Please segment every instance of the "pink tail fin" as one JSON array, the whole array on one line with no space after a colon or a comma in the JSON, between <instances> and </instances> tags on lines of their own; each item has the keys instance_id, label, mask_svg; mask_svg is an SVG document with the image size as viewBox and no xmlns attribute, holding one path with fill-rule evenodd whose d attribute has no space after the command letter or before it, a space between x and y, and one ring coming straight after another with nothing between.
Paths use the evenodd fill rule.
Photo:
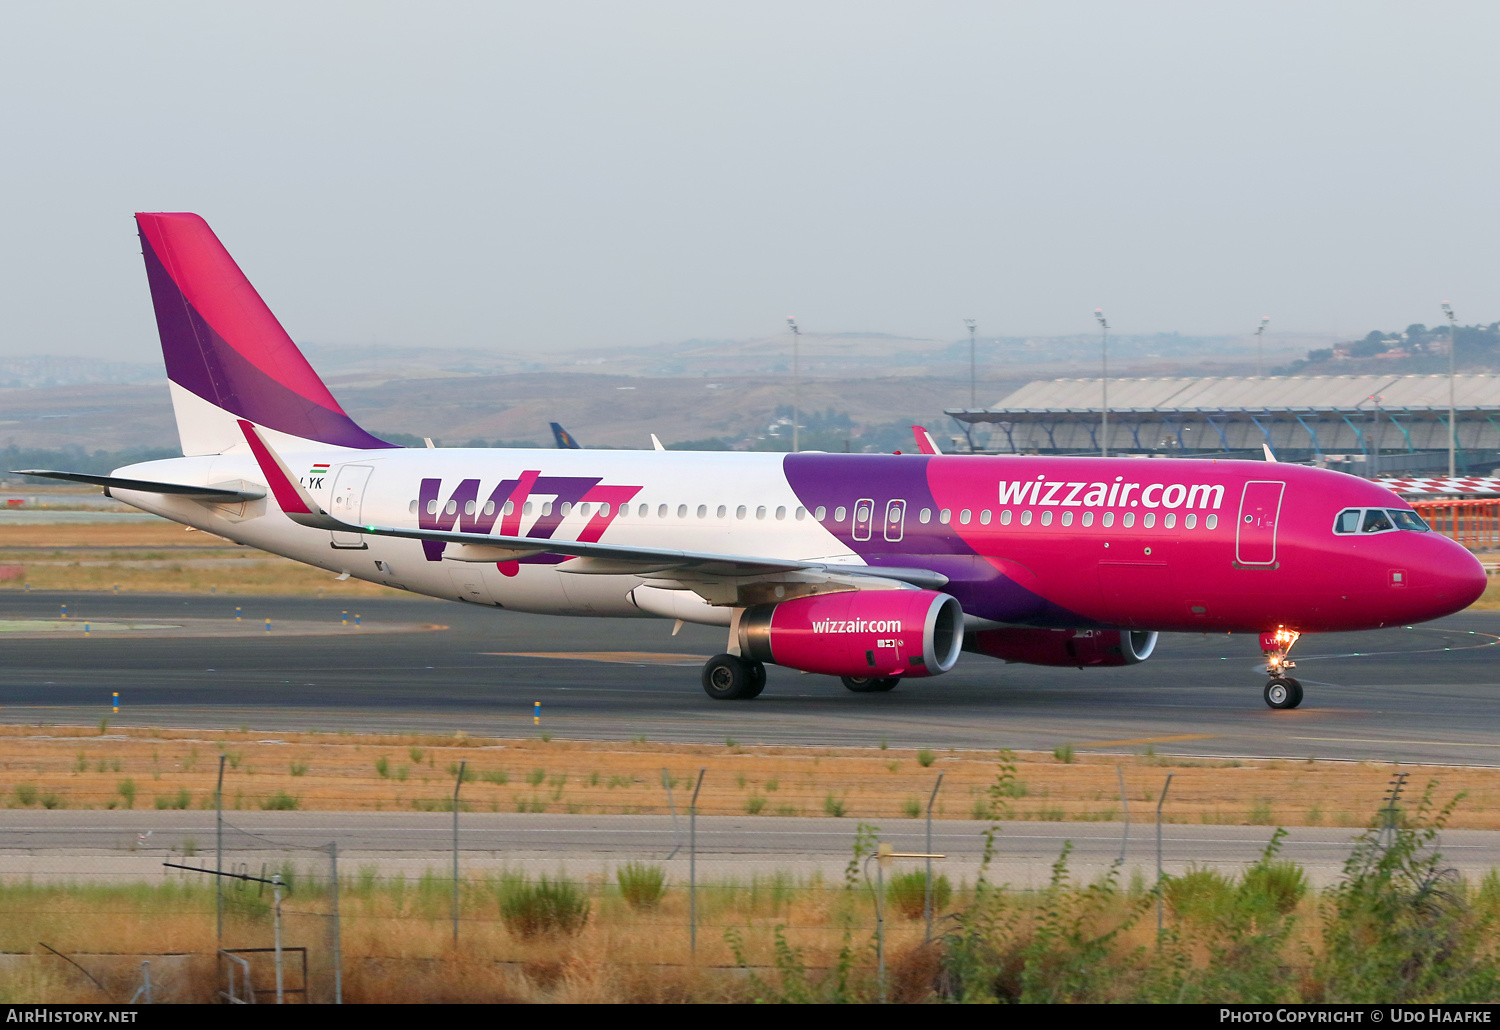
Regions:
<instances>
[{"instance_id":1,"label":"pink tail fin","mask_svg":"<svg viewBox=\"0 0 1500 1030\"><path fill-rule=\"evenodd\" d=\"M137 213L137 221L169 380L179 388L233 417L244 418L281 434L323 444L363 449L392 446L368 434L346 414L204 220L191 213ZM198 434L185 421L183 406L178 406L178 420L185 453L212 453L223 441L240 442L231 422L213 432Z\"/></svg>"}]
</instances>

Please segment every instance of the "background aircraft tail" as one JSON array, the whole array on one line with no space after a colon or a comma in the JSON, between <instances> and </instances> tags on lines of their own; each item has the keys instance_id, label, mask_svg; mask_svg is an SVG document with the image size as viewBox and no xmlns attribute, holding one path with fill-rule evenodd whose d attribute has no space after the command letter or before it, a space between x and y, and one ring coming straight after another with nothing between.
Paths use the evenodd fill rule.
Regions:
<instances>
[{"instance_id":1,"label":"background aircraft tail","mask_svg":"<svg viewBox=\"0 0 1500 1030\"><path fill-rule=\"evenodd\" d=\"M582 449L580 444L571 435L566 429L556 422L552 422L550 425L553 432L557 447L561 449Z\"/></svg>"},{"instance_id":2,"label":"background aircraft tail","mask_svg":"<svg viewBox=\"0 0 1500 1030\"><path fill-rule=\"evenodd\" d=\"M382 448L394 446L369 435L346 414L204 220L191 213L137 213L136 218L168 376L181 445L185 455L215 454L247 449L238 419L246 419L269 431L282 449L316 446Z\"/></svg>"}]
</instances>

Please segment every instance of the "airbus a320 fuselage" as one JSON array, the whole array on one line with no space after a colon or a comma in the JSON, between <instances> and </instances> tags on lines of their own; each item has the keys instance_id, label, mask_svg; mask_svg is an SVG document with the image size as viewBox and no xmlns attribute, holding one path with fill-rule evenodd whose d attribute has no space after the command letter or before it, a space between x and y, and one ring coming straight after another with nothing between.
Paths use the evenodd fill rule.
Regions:
<instances>
[{"instance_id":1,"label":"airbus a320 fuselage","mask_svg":"<svg viewBox=\"0 0 1500 1030\"><path fill-rule=\"evenodd\" d=\"M1484 569L1467 550L1428 529L1407 503L1380 486L1342 473L1270 462L998 456L793 454L396 448L373 437L349 419L202 219L190 214L139 214L138 222L184 457L129 466L108 477L66 476L103 483L114 497L158 515L327 570L419 593L506 610L591 617L651 617L722 626L727 647L703 668L703 688L717 700L747 699L761 693L767 662L839 677L852 691L879 691L951 670L962 650L1020 663L1084 667L1134 664L1151 656L1158 632L1257 632L1268 663L1267 704L1290 709L1303 699L1286 653L1301 633L1362 630L1434 619L1469 606L1485 588Z\"/></svg>"}]
</instances>

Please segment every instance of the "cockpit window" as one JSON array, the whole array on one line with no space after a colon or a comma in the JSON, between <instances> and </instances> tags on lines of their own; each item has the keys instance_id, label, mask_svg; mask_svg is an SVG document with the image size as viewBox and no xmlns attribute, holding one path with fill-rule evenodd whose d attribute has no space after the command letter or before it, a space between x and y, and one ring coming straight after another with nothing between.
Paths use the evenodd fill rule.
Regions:
<instances>
[{"instance_id":1,"label":"cockpit window","mask_svg":"<svg viewBox=\"0 0 1500 1030\"><path fill-rule=\"evenodd\" d=\"M1351 508L1339 512L1335 519L1334 532L1341 535L1372 534L1401 530L1406 531L1429 532L1430 528L1421 517L1411 510L1369 508L1371 509Z\"/></svg>"},{"instance_id":2,"label":"cockpit window","mask_svg":"<svg viewBox=\"0 0 1500 1030\"><path fill-rule=\"evenodd\" d=\"M1397 529L1422 532L1429 532L1430 528L1421 517L1413 511L1396 509L1389 509L1389 513Z\"/></svg>"}]
</instances>

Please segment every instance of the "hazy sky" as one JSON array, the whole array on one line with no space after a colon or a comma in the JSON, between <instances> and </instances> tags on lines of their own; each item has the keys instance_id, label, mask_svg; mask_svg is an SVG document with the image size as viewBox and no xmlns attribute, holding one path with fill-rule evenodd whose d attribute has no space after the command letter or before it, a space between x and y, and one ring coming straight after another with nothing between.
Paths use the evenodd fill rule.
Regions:
<instances>
[{"instance_id":1,"label":"hazy sky","mask_svg":"<svg viewBox=\"0 0 1500 1030\"><path fill-rule=\"evenodd\" d=\"M131 212L186 209L204 215L297 340L461 345L510 350L771 335L794 313L808 331L870 330L956 339L966 315L995 335L1089 332L1098 305L1121 332L1247 333L1264 313L1278 330L1358 332L1440 321L1439 302L1451 298L1463 322L1500 319L1499 3L1266 2L702 3L71 3L0 4L0 182L6 216L0 252L0 355L47 352L150 361L158 347Z\"/></svg>"}]
</instances>

